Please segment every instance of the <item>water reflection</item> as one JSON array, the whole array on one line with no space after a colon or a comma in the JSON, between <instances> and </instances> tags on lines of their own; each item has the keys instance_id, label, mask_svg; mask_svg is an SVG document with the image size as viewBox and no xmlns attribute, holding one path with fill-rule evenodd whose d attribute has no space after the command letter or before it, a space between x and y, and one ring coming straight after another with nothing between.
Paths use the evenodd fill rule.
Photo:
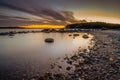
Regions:
<instances>
[{"instance_id":1,"label":"water reflection","mask_svg":"<svg viewBox=\"0 0 120 80\"><path fill-rule=\"evenodd\" d=\"M93 45L92 43L91 45L91 40L93 37L93 35L85 33L77 33L80 35L75 37L73 36L68 36L71 34L71 35L76 34L76 33L41 33L30 33L28 34L17 34L12 38L10 38L6 36L0 36L0 68L1 66L0 71L2 70L4 73L7 69L8 70L7 73L10 70L11 75L13 71L14 75L15 74L14 70L19 72L22 73L22 72L28 75L29 74L30 76L34 74L41 74L47 71L50 71L50 63L55 62L57 57L57 59L66 56L64 55L68 55L75 54L73 53L79 49L88 49L88 47L92 47ZM46 43L43 41L47 38L52 38L54 39L54 43ZM89 38L85 39L83 37L85 34L89 36ZM59 63L66 66L67 66L67 64Z\"/></svg>"}]
</instances>

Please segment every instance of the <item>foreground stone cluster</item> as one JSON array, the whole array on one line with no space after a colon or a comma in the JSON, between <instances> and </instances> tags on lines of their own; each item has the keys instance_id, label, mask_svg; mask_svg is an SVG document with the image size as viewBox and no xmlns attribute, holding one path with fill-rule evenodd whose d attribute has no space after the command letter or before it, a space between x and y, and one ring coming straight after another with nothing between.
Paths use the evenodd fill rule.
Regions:
<instances>
[{"instance_id":1,"label":"foreground stone cluster","mask_svg":"<svg viewBox=\"0 0 120 80\"><path fill-rule=\"evenodd\" d=\"M101 31L99 32L91 32L95 37L94 39L96 43L93 48L90 48L90 52L88 53L87 54L86 50L83 52L79 51L78 53L74 55L69 57L67 55L64 59L67 64L72 65L65 68L69 72L65 74L59 73L54 74L56 73L49 72L43 75L44 76L34 77L30 79L33 80L120 80L120 38L119 34L120 32L110 31ZM59 65L59 68L61 69L64 67L61 65ZM55 64L54 67L56 67ZM70 71L73 70L72 72Z\"/></svg>"}]
</instances>

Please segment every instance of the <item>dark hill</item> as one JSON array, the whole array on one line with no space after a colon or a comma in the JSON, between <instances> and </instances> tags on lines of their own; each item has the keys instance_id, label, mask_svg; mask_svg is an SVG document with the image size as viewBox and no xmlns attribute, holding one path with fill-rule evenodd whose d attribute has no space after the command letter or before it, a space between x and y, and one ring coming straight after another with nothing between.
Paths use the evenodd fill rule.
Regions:
<instances>
[{"instance_id":1,"label":"dark hill","mask_svg":"<svg viewBox=\"0 0 120 80\"><path fill-rule=\"evenodd\" d=\"M87 23L80 23L67 25L66 28L74 28L87 29L120 29L120 24L113 24L109 23L97 22L89 22Z\"/></svg>"}]
</instances>

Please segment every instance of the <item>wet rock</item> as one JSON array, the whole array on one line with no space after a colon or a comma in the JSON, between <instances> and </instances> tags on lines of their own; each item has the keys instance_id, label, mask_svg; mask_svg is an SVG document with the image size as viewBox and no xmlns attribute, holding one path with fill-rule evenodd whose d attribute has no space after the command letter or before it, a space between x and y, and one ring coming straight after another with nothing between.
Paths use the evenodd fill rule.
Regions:
<instances>
[{"instance_id":1,"label":"wet rock","mask_svg":"<svg viewBox=\"0 0 120 80\"><path fill-rule=\"evenodd\" d=\"M70 59L74 61L78 61L76 60L80 57L78 55L74 55L73 57L72 55Z\"/></svg>"},{"instance_id":2,"label":"wet rock","mask_svg":"<svg viewBox=\"0 0 120 80\"><path fill-rule=\"evenodd\" d=\"M49 43L53 43L54 41L54 39L52 38L49 38L45 39L45 42Z\"/></svg>"},{"instance_id":3,"label":"wet rock","mask_svg":"<svg viewBox=\"0 0 120 80\"><path fill-rule=\"evenodd\" d=\"M89 57L84 57L84 63L87 64L92 64L94 61Z\"/></svg>"},{"instance_id":4,"label":"wet rock","mask_svg":"<svg viewBox=\"0 0 120 80\"><path fill-rule=\"evenodd\" d=\"M84 58L80 58L79 60L79 64L84 64L85 59Z\"/></svg>"},{"instance_id":5,"label":"wet rock","mask_svg":"<svg viewBox=\"0 0 120 80\"><path fill-rule=\"evenodd\" d=\"M72 65L73 61L69 60L66 62L71 65Z\"/></svg>"},{"instance_id":6,"label":"wet rock","mask_svg":"<svg viewBox=\"0 0 120 80\"><path fill-rule=\"evenodd\" d=\"M51 69L54 69L56 65L55 63L51 64L50 65Z\"/></svg>"},{"instance_id":7,"label":"wet rock","mask_svg":"<svg viewBox=\"0 0 120 80\"><path fill-rule=\"evenodd\" d=\"M10 34L8 32L2 33L4 32L0 33L1 37L2 36Z\"/></svg>"},{"instance_id":8,"label":"wet rock","mask_svg":"<svg viewBox=\"0 0 120 80\"><path fill-rule=\"evenodd\" d=\"M120 38L117 40L120 41Z\"/></svg>"},{"instance_id":9,"label":"wet rock","mask_svg":"<svg viewBox=\"0 0 120 80\"><path fill-rule=\"evenodd\" d=\"M69 70L67 71L71 70L71 67L67 67L66 70Z\"/></svg>"},{"instance_id":10,"label":"wet rock","mask_svg":"<svg viewBox=\"0 0 120 80\"><path fill-rule=\"evenodd\" d=\"M14 34L9 34L9 36L14 36Z\"/></svg>"},{"instance_id":11,"label":"wet rock","mask_svg":"<svg viewBox=\"0 0 120 80\"><path fill-rule=\"evenodd\" d=\"M86 35L81 36L85 39L90 38L88 37L90 36Z\"/></svg>"},{"instance_id":12,"label":"wet rock","mask_svg":"<svg viewBox=\"0 0 120 80\"><path fill-rule=\"evenodd\" d=\"M40 77L40 78L37 79L39 80L45 80L44 77Z\"/></svg>"},{"instance_id":13,"label":"wet rock","mask_svg":"<svg viewBox=\"0 0 120 80\"><path fill-rule=\"evenodd\" d=\"M72 36L72 34L69 34L69 36Z\"/></svg>"},{"instance_id":14,"label":"wet rock","mask_svg":"<svg viewBox=\"0 0 120 80\"><path fill-rule=\"evenodd\" d=\"M62 74L55 74L54 76L54 80L65 80L65 76Z\"/></svg>"},{"instance_id":15,"label":"wet rock","mask_svg":"<svg viewBox=\"0 0 120 80\"><path fill-rule=\"evenodd\" d=\"M62 69L62 66L58 66L58 68Z\"/></svg>"},{"instance_id":16,"label":"wet rock","mask_svg":"<svg viewBox=\"0 0 120 80\"><path fill-rule=\"evenodd\" d=\"M82 73L82 70L81 69L77 69L73 72L79 75L83 74Z\"/></svg>"},{"instance_id":17,"label":"wet rock","mask_svg":"<svg viewBox=\"0 0 120 80\"><path fill-rule=\"evenodd\" d=\"M50 33L50 29L44 29L40 32Z\"/></svg>"},{"instance_id":18,"label":"wet rock","mask_svg":"<svg viewBox=\"0 0 120 80\"><path fill-rule=\"evenodd\" d=\"M80 68L81 65L79 64L73 64L75 68Z\"/></svg>"},{"instance_id":19,"label":"wet rock","mask_svg":"<svg viewBox=\"0 0 120 80\"><path fill-rule=\"evenodd\" d=\"M75 35L75 37L80 35L78 34L73 34L74 37Z\"/></svg>"}]
</instances>

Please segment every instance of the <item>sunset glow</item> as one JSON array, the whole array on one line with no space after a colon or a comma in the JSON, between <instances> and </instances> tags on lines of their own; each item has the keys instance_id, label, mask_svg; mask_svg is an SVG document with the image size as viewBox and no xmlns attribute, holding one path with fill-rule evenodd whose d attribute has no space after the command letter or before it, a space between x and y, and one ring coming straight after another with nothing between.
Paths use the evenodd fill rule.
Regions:
<instances>
[{"instance_id":1,"label":"sunset glow","mask_svg":"<svg viewBox=\"0 0 120 80\"><path fill-rule=\"evenodd\" d=\"M26 28L32 28L30 29L35 28L43 28L41 29L46 28L65 28L65 26L61 25L49 25L45 24L47 25L31 25L25 26L21 26L19 27Z\"/></svg>"},{"instance_id":2,"label":"sunset glow","mask_svg":"<svg viewBox=\"0 0 120 80\"><path fill-rule=\"evenodd\" d=\"M68 0L70 1L64 0L57 0L57 2L54 0L27 0L29 1L19 0L0 0L0 27L17 27L19 26L25 28L64 28L63 24L64 25L66 25L78 23L82 23L83 20L86 20L86 22L104 22L114 24L120 24L120 4L119 6L120 0L104 0L106 1L98 0L92 0L94 1L88 0ZM53 25L48 25L51 24ZM28 26L23 26L26 25Z\"/></svg>"},{"instance_id":3,"label":"sunset glow","mask_svg":"<svg viewBox=\"0 0 120 80\"><path fill-rule=\"evenodd\" d=\"M82 19L87 21L88 22L103 22L115 24L120 24L120 19L116 19L107 17L102 17L90 16L82 16L84 17L80 17L77 19Z\"/></svg>"}]
</instances>

